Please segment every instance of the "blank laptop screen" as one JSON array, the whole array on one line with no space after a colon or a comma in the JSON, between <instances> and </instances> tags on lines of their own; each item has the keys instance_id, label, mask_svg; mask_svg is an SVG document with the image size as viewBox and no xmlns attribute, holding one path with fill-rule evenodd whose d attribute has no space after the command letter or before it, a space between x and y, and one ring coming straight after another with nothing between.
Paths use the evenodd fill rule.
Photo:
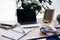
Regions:
<instances>
[{"instance_id":1,"label":"blank laptop screen","mask_svg":"<svg viewBox=\"0 0 60 40\"><path fill-rule=\"evenodd\" d=\"M35 10L31 9L26 10L28 9L17 9L17 16L18 22L31 22L36 21L36 15L35 12L36 14Z\"/></svg>"}]
</instances>

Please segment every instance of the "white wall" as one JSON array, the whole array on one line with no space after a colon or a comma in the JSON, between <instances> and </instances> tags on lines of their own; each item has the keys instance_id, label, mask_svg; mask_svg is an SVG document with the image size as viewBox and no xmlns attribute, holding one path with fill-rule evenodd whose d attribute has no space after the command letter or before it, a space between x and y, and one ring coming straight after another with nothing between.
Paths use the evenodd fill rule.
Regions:
<instances>
[{"instance_id":1,"label":"white wall","mask_svg":"<svg viewBox=\"0 0 60 40\"><path fill-rule=\"evenodd\" d=\"M4 21L15 20L16 18L16 14L15 16L16 12L16 0L0 0L0 21ZM57 14L60 14L60 7L59 3L60 5L60 0L52 0L53 2L51 6L49 4L48 6L53 9L55 9L54 16L54 20L56 18ZM43 14L40 14L36 17L38 18L42 18L43 16Z\"/></svg>"},{"instance_id":2,"label":"white wall","mask_svg":"<svg viewBox=\"0 0 60 40\"><path fill-rule=\"evenodd\" d=\"M56 17L59 13L60 15L60 0L52 0L53 2L51 6L50 7L50 8L55 9L54 15L54 19L56 19Z\"/></svg>"},{"instance_id":3,"label":"white wall","mask_svg":"<svg viewBox=\"0 0 60 40\"><path fill-rule=\"evenodd\" d=\"M0 21L4 21L15 20L16 18L15 14L16 12L16 0L0 0Z\"/></svg>"}]
</instances>

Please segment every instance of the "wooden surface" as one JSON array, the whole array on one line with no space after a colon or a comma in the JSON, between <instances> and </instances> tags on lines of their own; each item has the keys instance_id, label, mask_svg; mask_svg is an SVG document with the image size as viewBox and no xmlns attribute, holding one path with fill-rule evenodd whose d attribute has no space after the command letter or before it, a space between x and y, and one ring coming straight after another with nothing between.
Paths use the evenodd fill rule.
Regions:
<instances>
[{"instance_id":1,"label":"wooden surface","mask_svg":"<svg viewBox=\"0 0 60 40\"><path fill-rule=\"evenodd\" d=\"M25 40L29 39L42 37L49 36L49 35L42 34L40 31L39 27L35 27L37 28L28 28L31 29L31 32L26 35L20 39L18 40ZM0 40L12 40L4 37L2 37L2 34L6 32L7 30L0 28ZM45 25L46 25L48 24L43 23L40 18L39 21L40 22ZM60 34L60 30L59 32L60 29L57 29L57 30ZM50 23L48 23L49 26ZM8 21L11 22L12 22L12 21ZM13 21L13 22L14 22L15 21Z\"/></svg>"}]
</instances>

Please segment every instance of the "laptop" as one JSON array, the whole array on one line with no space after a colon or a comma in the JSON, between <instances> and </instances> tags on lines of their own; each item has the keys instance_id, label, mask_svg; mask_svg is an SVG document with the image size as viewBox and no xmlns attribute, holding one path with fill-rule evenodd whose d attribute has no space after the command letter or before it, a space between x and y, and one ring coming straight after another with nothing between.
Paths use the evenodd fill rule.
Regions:
<instances>
[{"instance_id":1,"label":"laptop","mask_svg":"<svg viewBox=\"0 0 60 40\"><path fill-rule=\"evenodd\" d=\"M32 9L17 9L17 20L19 24L20 22L21 26L26 27L38 26L38 23L36 17L36 11Z\"/></svg>"}]
</instances>

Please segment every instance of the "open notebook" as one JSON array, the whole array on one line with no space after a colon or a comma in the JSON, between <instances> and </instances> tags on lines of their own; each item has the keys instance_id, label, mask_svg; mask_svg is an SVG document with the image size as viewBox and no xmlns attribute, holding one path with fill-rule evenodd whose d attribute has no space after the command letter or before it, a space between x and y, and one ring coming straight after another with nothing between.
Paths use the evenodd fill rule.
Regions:
<instances>
[{"instance_id":1,"label":"open notebook","mask_svg":"<svg viewBox=\"0 0 60 40\"><path fill-rule=\"evenodd\" d=\"M22 33L21 28L18 27L12 30L9 30L1 36L11 39L16 40L17 40L24 36L32 30L26 29L24 29L25 33Z\"/></svg>"}]
</instances>

